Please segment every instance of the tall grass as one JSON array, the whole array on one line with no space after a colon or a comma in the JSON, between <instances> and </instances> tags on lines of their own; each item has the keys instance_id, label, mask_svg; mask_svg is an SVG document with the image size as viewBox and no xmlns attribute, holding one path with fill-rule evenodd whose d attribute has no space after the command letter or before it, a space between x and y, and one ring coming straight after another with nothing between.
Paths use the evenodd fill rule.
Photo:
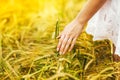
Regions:
<instances>
[{"instance_id":1,"label":"tall grass","mask_svg":"<svg viewBox=\"0 0 120 80\"><path fill-rule=\"evenodd\" d=\"M65 27L64 26L72 20L80 10L85 1L85 0L51 0L31 0L33 1L27 0L0 0L0 80L106 80L111 79L109 80L114 80L115 76L114 75L120 71L118 71L119 67L119 63L112 63L111 60L110 42L107 40L103 41L99 41L93 42L92 40L92 36L87 34L84 31L78 39L74 48L71 52L66 54L67 55L58 55L60 54L56 51L56 47L58 40L54 38L56 38L61 30Z\"/></svg>"}]
</instances>

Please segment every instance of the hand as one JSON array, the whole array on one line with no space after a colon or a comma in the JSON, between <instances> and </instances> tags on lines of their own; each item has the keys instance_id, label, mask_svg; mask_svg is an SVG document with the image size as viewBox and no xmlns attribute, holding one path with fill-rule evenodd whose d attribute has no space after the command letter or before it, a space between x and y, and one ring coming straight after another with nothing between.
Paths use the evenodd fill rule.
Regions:
<instances>
[{"instance_id":1,"label":"hand","mask_svg":"<svg viewBox=\"0 0 120 80\"><path fill-rule=\"evenodd\" d=\"M59 36L57 37L59 40L59 42L57 46L57 51L61 52L59 53L61 54L65 54L68 50L70 52L74 46L74 45L76 41L76 40L82 31L83 27L83 25L79 23L77 19L74 20L66 26Z\"/></svg>"}]
</instances>

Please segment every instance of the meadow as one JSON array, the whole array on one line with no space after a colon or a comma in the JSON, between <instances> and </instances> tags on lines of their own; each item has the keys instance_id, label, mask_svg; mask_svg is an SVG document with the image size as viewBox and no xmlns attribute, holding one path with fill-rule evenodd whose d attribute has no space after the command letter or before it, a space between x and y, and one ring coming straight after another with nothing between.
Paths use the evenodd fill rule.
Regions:
<instances>
[{"instance_id":1,"label":"meadow","mask_svg":"<svg viewBox=\"0 0 120 80\"><path fill-rule=\"evenodd\" d=\"M99 41L94 41L92 40L93 36L88 34L84 31L77 40L77 41L72 51L63 55L59 55L59 52L56 51L56 48L58 41L56 38L63 29L65 26L67 24L76 16L83 6L87 0L0 0L0 80L119 80L119 79L118 75L120 70L119 71L120 64L115 62L114 63L112 57L113 47L111 41L107 40Z\"/></svg>"}]
</instances>

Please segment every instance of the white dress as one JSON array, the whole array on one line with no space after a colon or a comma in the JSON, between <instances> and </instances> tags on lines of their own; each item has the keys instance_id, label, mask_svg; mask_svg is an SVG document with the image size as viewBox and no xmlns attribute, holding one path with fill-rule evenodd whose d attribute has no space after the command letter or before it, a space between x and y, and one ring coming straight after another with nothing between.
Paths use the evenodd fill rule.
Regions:
<instances>
[{"instance_id":1,"label":"white dress","mask_svg":"<svg viewBox=\"0 0 120 80\"><path fill-rule=\"evenodd\" d=\"M88 25L86 31L87 33L92 34L94 38L92 39L95 40L99 40L108 39L110 40L115 44L116 48L115 53L117 53L120 57L120 0L107 0L106 2L96 14L89 20Z\"/></svg>"}]
</instances>

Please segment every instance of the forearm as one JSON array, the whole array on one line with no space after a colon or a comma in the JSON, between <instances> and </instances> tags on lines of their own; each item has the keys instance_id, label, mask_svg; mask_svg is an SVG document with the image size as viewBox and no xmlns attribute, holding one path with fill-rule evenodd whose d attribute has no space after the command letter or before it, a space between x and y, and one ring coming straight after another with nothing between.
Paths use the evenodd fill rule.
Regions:
<instances>
[{"instance_id":1,"label":"forearm","mask_svg":"<svg viewBox=\"0 0 120 80\"><path fill-rule=\"evenodd\" d=\"M80 24L85 25L92 16L99 10L106 1L107 0L88 0L88 1L84 7L77 16L76 18L79 22Z\"/></svg>"}]
</instances>

